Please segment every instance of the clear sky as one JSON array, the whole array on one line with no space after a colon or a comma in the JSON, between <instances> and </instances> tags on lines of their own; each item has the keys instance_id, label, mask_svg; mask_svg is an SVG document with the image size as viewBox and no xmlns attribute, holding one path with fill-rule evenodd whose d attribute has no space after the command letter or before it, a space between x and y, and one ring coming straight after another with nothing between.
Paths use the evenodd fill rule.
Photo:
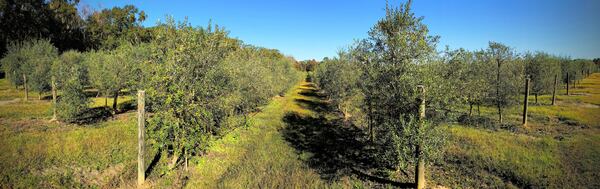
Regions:
<instances>
[{"instance_id":1,"label":"clear sky","mask_svg":"<svg viewBox=\"0 0 600 189\"><path fill-rule=\"evenodd\" d=\"M384 16L385 0L254 0L224 0L202 1L164 0L117 0L113 1L91 0L82 0L80 4L89 6L95 9L131 4L146 12L148 18L143 24L147 26L153 26L160 20L164 21L167 14L181 21L186 17L193 26L205 26L211 18L213 23L223 26L230 31L230 35L252 45L278 49L285 54L293 56L298 60L317 59L335 56L338 49L346 47L356 39L366 38L369 30L377 21ZM545 51L553 54L575 58L600 58L600 0L417 0L413 0L413 9L416 15L424 17L424 23L428 25L431 33L441 37L438 49L443 49L447 44L451 48L463 48L474 50L485 48L489 41L498 41L514 48L519 52L530 51ZM390 3L396 5L404 1L390 0Z\"/></svg>"}]
</instances>

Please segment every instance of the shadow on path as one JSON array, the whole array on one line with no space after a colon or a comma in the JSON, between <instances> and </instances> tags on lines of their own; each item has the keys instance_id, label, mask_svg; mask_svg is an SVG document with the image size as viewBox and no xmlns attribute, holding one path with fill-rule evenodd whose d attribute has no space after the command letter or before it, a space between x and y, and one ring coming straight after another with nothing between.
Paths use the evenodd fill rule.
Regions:
<instances>
[{"instance_id":1,"label":"shadow on path","mask_svg":"<svg viewBox=\"0 0 600 189\"><path fill-rule=\"evenodd\" d=\"M365 133L360 129L353 125L347 124L341 119L337 119L329 120L322 116L330 110L327 103L324 101L324 97L317 93L316 89L312 86L308 85L302 85L300 93L301 97L294 100L300 107L311 110L321 115L315 117L301 114L297 112L289 112L284 116L283 121L288 125L282 131L284 138L295 148L301 152L308 152L311 156L305 159L307 164L312 168L318 171L323 179L334 180L344 176L355 176L363 180L369 181L380 184L386 184L398 187L413 187L414 183L402 183L387 179L386 171L376 171L381 167L385 167L375 156L380 153L376 151L377 148L370 147ZM363 170L375 170L373 174Z\"/></svg>"}]
</instances>

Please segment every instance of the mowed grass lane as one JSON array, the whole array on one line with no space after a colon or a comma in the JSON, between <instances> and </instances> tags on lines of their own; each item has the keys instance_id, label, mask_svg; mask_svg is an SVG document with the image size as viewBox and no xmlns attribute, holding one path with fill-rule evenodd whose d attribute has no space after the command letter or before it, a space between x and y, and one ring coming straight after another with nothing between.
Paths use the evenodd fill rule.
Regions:
<instances>
[{"instance_id":1,"label":"mowed grass lane","mask_svg":"<svg viewBox=\"0 0 600 189\"><path fill-rule=\"evenodd\" d=\"M296 151L285 140L280 131L285 125L283 118L287 112L291 111L307 115L315 114L311 111L303 108L296 103L294 99L308 98L299 94L307 82L301 82L283 97L276 97L258 113L250 118L251 126L247 128L239 128L226 135L221 139L214 142L204 156L199 157L191 168L188 188L322 188L328 185L320 177L316 172L305 165Z\"/></svg>"}]
</instances>

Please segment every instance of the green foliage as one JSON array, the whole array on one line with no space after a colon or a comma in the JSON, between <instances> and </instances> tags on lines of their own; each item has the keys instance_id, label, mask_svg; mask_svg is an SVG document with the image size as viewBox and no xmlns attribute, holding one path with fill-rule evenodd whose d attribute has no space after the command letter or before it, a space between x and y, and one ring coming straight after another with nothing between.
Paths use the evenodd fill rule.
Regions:
<instances>
[{"instance_id":1,"label":"green foliage","mask_svg":"<svg viewBox=\"0 0 600 189\"><path fill-rule=\"evenodd\" d=\"M315 72L319 64L320 63L313 59L310 60L300 61L295 63L294 65L296 69L303 71L310 72Z\"/></svg>"},{"instance_id":2,"label":"green foliage","mask_svg":"<svg viewBox=\"0 0 600 189\"><path fill-rule=\"evenodd\" d=\"M24 46L25 56L25 64L27 64L28 71L28 85L32 87L30 88L40 93L50 91L51 87L51 73L50 75L51 66L54 60L58 55L57 49L47 40L34 40Z\"/></svg>"},{"instance_id":3,"label":"green foliage","mask_svg":"<svg viewBox=\"0 0 600 189\"><path fill-rule=\"evenodd\" d=\"M2 59L3 68L9 79L13 84L17 85L23 83L24 76L27 77L27 84L31 89L40 93L45 92L50 90L50 72L51 66L58 53L56 48L47 40L32 40L13 44L9 47L9 51L6 57Z\"/></svg>"},{"instance_id":4,"label":"green foliage","mask_svg":"<svg viewBox=\"0 0 600 189\"><path fill-rule=\"evenodd\" d=\"M104 9L98 12L92 13L87 19L87 23L86 28L90 35L94 48L99 49L113 49L119 46L124 41L136 44L143 42L148 41L150 34L140 24L146 19L146 15L144 11L139 11L134 5L127 5L123 7L114 7L110 9Z\"/></svg>"},{"instance_id":5,"label":"green foliage","mask_svg":"<svg viewBox=\"0 0 600 189\"><path fill-rule=\"evenodd\" d=\"M407 119L402 119L399 124L389 126L395 129L390 133L385 134L389 134L396 151L395 153L400 170L404 170L409 169L408 165L417 165L417 159L413 157L418 153L417 146L422 147L420 156L427 162L436 162L440 160L444 153L443 148L445 146L446 138L447 137L443 130L428 122L424 122L422 127L419 127L419 122L417 118L411 116Z\"/></svg>"},{"instance_id":6,"label":"green foliage","mask_svg":"<svg viewBox=\"0 0 600 189\"><path fill-rule=\"evenodd\" d=\"M147 81L141 85L147 90L151 111L155 113L148 121L149 136L156 142L158 148L169 147L174 148L174 155L188 155L196 154L206 148L208 139L241 124L236 120L237 116L245 115L274 96L286 90L294 83L298 75L292 64L294 60L283 56L278 51L244 46L238 40L227 37L227 33L224 29L210 25L206 28L196 28L189 26L186 22L176 24L171 19L166 23L155 28L153 36L154 40L148 44L151 57L145 65L142 72Z\"/></svg>"},{"instance_id":7,"label":"green foliage","mask_svg":"<svg viewBox=\"0 0 600 189\"><path fill-rule=\"evenodd\" d=\"M485 57L487 62L495 66L494 73L495 77L487 77L489 81L487 81L495 87L495 91L489 91L490 100L491 104L495 104L499 110L499 113L502 117L502 109L514 104L518 101L517 96L523 87L524 75L524 66L521 61L517 59L513 49L501 43L495 42L490 42L488 47L485 52Z\"/></svg>"},{"instance_id":8,"label":"green foliage","mask_svg":"<svg viewBox=\"0 0 600 189\"><path fill-rule=\"evenodd\" d=\"M554 86L554 76L561 76L560 63L558 58L542 52L538 52L534 54L525 54L524 59L525 59L526 69L525 73L531 80L531 90L533 94L537 95L546 94L551 94Z\"/></svg>"},{"instance_id":9,"label":"green foliage","mask_svg":"<svg viewBox=\"0 0 600 189\"><path fill-rule=\"evenodd\" d=\"M26 57L22 51L21 52L22 43L12 43L8 46L8 50L4 58L0 60L2 67L7 79L15 86L23 85L23 72L22 63Z\"/></svg>"},{"instance_id":10,"label":"green foliage","mask_svg":"<svg viewBox=\"0 0 600 189\"><path fill-rule=\"evenodd\" d=\"M62 54L54 63L52 69L57 85L58 90L60 90L61 94L57 102L57 114L60 119L67 122L75 122L81 114L88 109L89 100L84 92L86 77L87 79L87 69L84 65L82 55L75 51L69 51Z\"/></svg>"},{"instance_id":11,"label":"green foliage","mask_svg":"<svg viewBox=\"0 0 600 189\"><path fill-rule=\"evenodd\" d=\"M126 43L111 51L99 51L88 53L84 64L89 67L89 77L92 85L100 91L105 93L106 95L113 94L115 99L118 99L119 92L123 89L130 88L137 88L139 84L139 81L143 81L141 67L149 58L149 49L146 44L136 45ZM117 101L113 101L113 109L116 109Z\"/></svg>"},{"instance_id":12,"label":"green foliage","mask_svg":"<svg viewBox=\"0 0 600 189\"><path fill-rule=\"evenodd\" d=\"M344 115L345 119L352 118L358 124L364 124L366 119L364 113L360 108L363 106L364 94L359 88L360 76L362 75L362 71L360 68L359 62L349 54L343 51L338 53L340 58L336 58L325 60L317 67L315 75L317 79L316 83L322 88L324 92L328 94L333 105L337 107Z\"/></svg>"},{"instance_id":13,"label":"green foliage","mask_svg":"<svg viewBox=\"0 0 600 189\"><path fill-rule=\"evenodd\" d=\"M365 119L359 119L355 124L366 124L378 133L375 141L385 154L380 154L376 156L395 167L402 163L410 163L414 158L415 141L408 143L402 143L404 139L415 137L408 127L416 127L410 120L417 114L416 85L422 84L432 91L431 95L426 95L429 113L441 110L455 97L444 92L445 79L452 76L443 77L440 65L424 65L425 62L430 61L433 56L438 37L429 35L427 27L422 22L422 18L416 17L410 10L410 3L402 5L398 8L386 7L386 15L369 31L369 38L358 42L348 53L340 53L339 59L328 60L323 62L317 69L317 79L320 87L329 95L340 110L360 108L360 112L365 114ZM430 138L434 141L442 141L430 132L423 132L423 136L417 139ZM432 154L437 153L432 150L423 153ZM433 149L425 146L425 150ZM432 116L444 116L432 114Z\"/></svg>"},{"instance_id":14,"label":"green foliage","mask_svg":"<svg viewBox=\"0 0 600 189\"><path fill-rule=\"evenodd\" d=\"M21 0L15 1L11 0L7 1L3 0L0 4L0 32L0 57L6 52L6 45L12 43L30 40L36 38L46 38L50 40L54 46L58 47L59 50L64 51L70 49L84 50L87 46L87 42L85 38L85 32L83 28L83 21L77 9L78 0Z\"/></svg>"}]
</instances>

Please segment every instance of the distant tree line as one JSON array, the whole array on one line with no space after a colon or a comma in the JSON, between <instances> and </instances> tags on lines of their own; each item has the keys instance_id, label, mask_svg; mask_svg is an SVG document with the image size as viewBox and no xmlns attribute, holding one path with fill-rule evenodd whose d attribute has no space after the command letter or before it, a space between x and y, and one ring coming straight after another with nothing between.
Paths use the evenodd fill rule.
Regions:
<instances>
[{"instance_id":1,"label":"distant tree line","mask_svg":"<svg viewBox=\"0 0 600 189\"><path fill-rule=\"evenodd\" d=\"M305 71L308 72L315 71L316 68L319 62L313 59L312 59L310 60L298 61L295 65L295 67L299 70Z\"/></svg>"},{"instance_id":2,"label":"distant tree line","mask_svg":"<svg viewBox=\"0 0 600 189\"><path fill-rule=\"evenodd\" d=\"M136 7L129 5L122 7L116 7L99 11L93 11L88 6L80 10L77 8L79 4L79 0L0 0L0 58L5 57L9 49L10 43L19 43L39 39L46 39L61 52L72 50L83 51L103 49L112 49L118 46L118 43L125 42L136 44L142 42L148 42L151 36L148 29L141 26L141 22L145 20L146 16L144 11L139 11ZM10 73L0 73L3 74L10 75Z\"/></svg>"}]
</instances>

